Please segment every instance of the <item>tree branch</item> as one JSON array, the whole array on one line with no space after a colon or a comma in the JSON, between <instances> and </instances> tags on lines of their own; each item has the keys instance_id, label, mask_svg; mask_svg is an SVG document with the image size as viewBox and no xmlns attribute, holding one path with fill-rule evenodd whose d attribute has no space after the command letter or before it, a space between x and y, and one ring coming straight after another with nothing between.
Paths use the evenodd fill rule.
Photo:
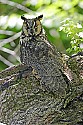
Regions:
<instances>
[{"instance_id":1,"label":"tree branch","mask_svg":"<svg viewBox=\"0 0 83 125\"><path fill-rule=\"evenodd\" d=\"M35 76L32 68L22 64L17 66L11 67L5 70L0 73L0 85L3 85L3 90L1 90L0 95L0 122L6 123L8 125L13 125L11 124L17 125L15 124L23 125L28 124L26 125L35 124L33 125L39 124L37 125L47 124L52 125L50 124L69 125L79 125L83 124L83 79L79 78L78 79L78 75L76 71L78 64L79 63L79 66L83 66L81 64L82 58L80 62L79 62L76 61L76 58L73 58L67 62L68 64L67 66L71 69L72 79L73 77L71 84L71 92L67 95L65 99L61 99L60 97L55 98L57 93L56 92L54 96L51 92L42 89L42 87L40 83L41 79L37 79ZM64 107L62 107L63 102L65 102L66 106ZM7 82L11 83L8 85L10 86L5 86L8 84L3 84ZM80 70L78 66L78 72L80 72Z\"/></svg>"},{"instance_id":2,"label":"tree branch","mask_svg":"<svg viewBox=\"0 0 83 125\"><path fill-rule=\"evenodd\" d=\"M2 40L2 42L0 42L0 47L4 46L6 44L11 42L19 37L20 37L21 32L19 32L14 35L6 39Z\"/></svg>"},{"instance_id":3,"label":"tree branch","mask_svg":"<svg viewBox=\"0 0 83 125\"><path fill-rule=\"evenodd\" d=\"M1 3L6 4L7 4L14 7L15 8L22 10L25 12L29 13L30 12L34 12L24 6L18 3L12 1L6 0L0 0Z\"/></svg>"}]
</instances>

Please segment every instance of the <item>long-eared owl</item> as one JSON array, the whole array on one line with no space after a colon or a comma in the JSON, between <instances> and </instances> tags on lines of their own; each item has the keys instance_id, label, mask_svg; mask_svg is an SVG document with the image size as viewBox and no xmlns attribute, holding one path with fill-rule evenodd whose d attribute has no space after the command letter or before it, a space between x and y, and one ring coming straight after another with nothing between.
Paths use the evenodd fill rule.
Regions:
<instances>
[{"instance_id":1,"label":"long-eared owl","mask_svg":"<svg viewBox=\"0 0 83 125\"><path fill-rule=\"evenodd\" d=\"M29 19L28 19L23 16L21 16L21 18L23 21L22 31L20 39L20 55L21 63L27 64L27 66L30 66L34 68L34 69L37 73L41 80L40 79L40 84L44 91L48 91L50 92L57 93L56 95L59 97L65 97L65 93L67 86L67 85L63 77L62 78L61 65L59 58L57 57L59 56L57 51L48 41L46 36L44 32L43 32L44 30L41 24L41 20L43 16L44 15L41 15L35 18ZM62 94L59 94L60 93Z\"/></svg>"}]
</instances>

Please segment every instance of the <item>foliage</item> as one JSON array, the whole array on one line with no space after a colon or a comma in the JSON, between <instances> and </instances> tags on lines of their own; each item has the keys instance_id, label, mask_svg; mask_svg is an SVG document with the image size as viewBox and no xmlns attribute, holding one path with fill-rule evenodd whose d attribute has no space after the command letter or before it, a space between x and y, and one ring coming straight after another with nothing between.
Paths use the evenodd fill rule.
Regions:
<instances>
[{"instance_id":1,"label":"foliage","mask_svg":"<svg viewBox=\"0 0 83 125\"><path fill-rule=\"evenodd\" d=\"M24 14L27 18L30 18L35 17L41 14L45 15L44 16L44 18L42 21L43 26L46 31L49 41L56 45L58 49L59 50L65 53L70 54L75 53L82 50L80 48L82 45L83 47L83 37L82 32L83 26L82 28L83 21L83 15L82 17L83 11L83 1L81 0L64 0L23 0L17 1L19 0L0 0L0 70L5 69L6 67L18 64L20 62L19 55L19 39L22 25L22 21L20 17ZM77 26L81 25L82 29ZM81 42L81 45L79 48L78 46ZM62 24L59 22L63 22ZM66 51L67 48L67 53ZM71 46L71 50L70 48Z\"/></svg>"},{"instance_id":2,"label":"foliage","mask_svg":"<svg viewBox=\"0 0 83 125\"><path fill-rule=\"evenodd\" d=\"M81 24L80 23L76 23L69 19L67 19L62 23L64 24L60 27L60 31L63 30L67 35L67 37L70 37L71 41L70 40L71 48L68 48L67 51L68 52L71 54L81 52L83 49L81 46L81 45L83 42L83 31L82 33L83 29L83 28Z\"/></svg>"}]
</instances>

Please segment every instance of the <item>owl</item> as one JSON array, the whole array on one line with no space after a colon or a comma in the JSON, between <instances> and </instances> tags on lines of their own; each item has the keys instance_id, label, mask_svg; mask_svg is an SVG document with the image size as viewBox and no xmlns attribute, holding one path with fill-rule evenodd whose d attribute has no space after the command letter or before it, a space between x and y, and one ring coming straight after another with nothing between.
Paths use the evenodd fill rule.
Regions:
<instances>
[{"instance_id":1,"label":"owl","mask_svg":"<svg viewBox=\"0 0 83 125\"><path fill-rule=\"evenodd\" d=\"M43 18L43 15L41 15L35 18L29 19L28 19L23 16L21 16L21 18L23 21L22 32L20 38L20 57L21 63L28 65L26 66L31 66L36 72L40 79L40 84L42 89L47 92L52 93L57 96L55 97L57 98L64 98L66 94L67 84L62 74L61 68L62 70L62 65L59 58L59 54L54 46L50 44L50 42L48 40L44 30L41 23L41 19Z\"/></svg>"}]
</instances>

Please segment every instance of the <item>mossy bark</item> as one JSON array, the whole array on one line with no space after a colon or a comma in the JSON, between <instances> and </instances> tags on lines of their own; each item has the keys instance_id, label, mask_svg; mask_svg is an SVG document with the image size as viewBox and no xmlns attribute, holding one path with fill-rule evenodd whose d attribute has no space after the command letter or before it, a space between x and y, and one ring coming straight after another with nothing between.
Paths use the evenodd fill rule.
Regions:
<instances>
[{"instance_id":1,"label":"mossy bark","mask_svg":"<svg viewBox=\"0 0 83 125\"><path fill-rule=\"evenodd\" d=\"M72 77L72 79L70 83L71 85L71 90L65 99L60 99L60 95L57 99L55 94L55 96L54 97L53 93L47 92L49 91L44 91L40 83L40 79L38 79L33 75L32 70L27 70L26 74L24 76L23 73L25 72L20 72L25 68L26 70L26 66L22 65L21 65L7 69L6 70L1 72L0 75L0 85L2 89L1 91L0 89L0 122L5 123L8 125L82 125L83 123L83 81L82 77L83 69L83 59L82 57L80 63L75 59L77 58L71 58L67 63L69 64L67 65L70 70ZM4 88L4 84L2 83L8 83L6 87L5 85L6 88ZM65 102L65 106L62 106L63 102ZM59 77L58 77L59 79L61 78Z\"/></svg>"}]
</instances>

